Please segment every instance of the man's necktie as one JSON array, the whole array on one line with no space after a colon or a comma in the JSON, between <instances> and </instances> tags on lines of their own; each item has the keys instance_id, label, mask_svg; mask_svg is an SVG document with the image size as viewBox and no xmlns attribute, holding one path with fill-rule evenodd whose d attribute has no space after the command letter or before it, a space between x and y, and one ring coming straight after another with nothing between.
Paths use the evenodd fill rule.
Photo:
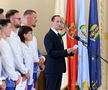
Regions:
<instances>
[{"instance_id":1,"label":"man's necktie","mask_svg":"<svg viewBox=\"0 0 108 90\"><path fill-rule=\"evenodd\" d=\"M58 33L58 37L59 37L62 44L63 44L62 36Z\"/></svg>"},{"instance_id":2,"label":"man's necktie","mask_svg":"<svg viewBox=\"0 0 108 90\"><path fill-rule=\"evenodd\" d=\"M62 41L62 38L60 34L58 32L58 36Z\"/></svg>"}]
</instances>

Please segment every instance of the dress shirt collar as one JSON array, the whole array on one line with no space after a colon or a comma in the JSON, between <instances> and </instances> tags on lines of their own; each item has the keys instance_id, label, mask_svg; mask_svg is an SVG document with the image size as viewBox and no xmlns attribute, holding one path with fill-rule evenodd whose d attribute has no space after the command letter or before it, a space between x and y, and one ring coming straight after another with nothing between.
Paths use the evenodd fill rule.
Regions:
<instances>
[{"instance_id":1,"label":"dress shirt collar","mask_svg":"<svg viewBox=\"0 0 108 90\"><path fill-rule=\"evenodd\" d=\"M52 31L54 31L55 34L58 35L58 31L53 28L52 29L51 27Z\"/></svg>"},{"instance_id":2,"label":"dress shirt collar","mask_svg":"<svg viewBox=\"0 0 108 90\"><path fill-rule=\"evenodd\" d=\"M17 36L17 33L16 33L12 31L11 32L11 36Z\"/></svg>"}]
</instances>

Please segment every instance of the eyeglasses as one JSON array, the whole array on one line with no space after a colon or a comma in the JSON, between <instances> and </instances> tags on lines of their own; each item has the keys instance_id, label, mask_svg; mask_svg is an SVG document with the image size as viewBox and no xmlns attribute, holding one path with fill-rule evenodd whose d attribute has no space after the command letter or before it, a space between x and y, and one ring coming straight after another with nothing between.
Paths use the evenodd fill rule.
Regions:
<instances>
[{"instance_id":1,"label":"eyeglasses","mask_svg":"<svg viewBox=\"0 0 108 90\"><path fill-rule=\"evenodd\" d=\"M14 19L21 20L21 18L15 18L14 16Z\"/></svg>"}]
</instances>

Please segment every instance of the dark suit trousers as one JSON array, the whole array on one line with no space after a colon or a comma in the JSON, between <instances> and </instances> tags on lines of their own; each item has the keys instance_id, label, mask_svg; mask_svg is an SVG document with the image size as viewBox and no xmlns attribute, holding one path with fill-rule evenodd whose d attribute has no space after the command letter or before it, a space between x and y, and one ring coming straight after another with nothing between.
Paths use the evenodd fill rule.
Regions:
<instances>
[{"instance_id":1,"label":"dark suit trousers","mask_svg":"<svg viewBox=\"0 0 108 90\"><path fill-rule=\"evenodd\" d=\"M45 74L46 80L46 89L44 90L60 90L61 86L62 78L62 73L58 73L60 74Z\"/></svg>"}]
</instances>

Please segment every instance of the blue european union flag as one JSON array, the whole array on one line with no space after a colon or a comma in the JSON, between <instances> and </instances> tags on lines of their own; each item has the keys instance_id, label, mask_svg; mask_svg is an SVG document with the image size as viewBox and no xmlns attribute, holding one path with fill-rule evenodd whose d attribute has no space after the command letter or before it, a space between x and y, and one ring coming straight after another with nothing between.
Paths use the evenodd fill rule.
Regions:
<instances>
[{"instance_id":1,"label":"blue european union flag","mask_svg":"<svg viewBox=\"0 0 108 90\"><path fill-rule=\"evenodd\" d=\"M101 84L101 68L100 53L100 41L99 28L98 17L97 4L97 0L90 0L90 5L89 20L89 24L88 39L88 51L89 57L90 75L90 82L91 90L97 90L97 89Z\"/></svg>"}]
</instances>

